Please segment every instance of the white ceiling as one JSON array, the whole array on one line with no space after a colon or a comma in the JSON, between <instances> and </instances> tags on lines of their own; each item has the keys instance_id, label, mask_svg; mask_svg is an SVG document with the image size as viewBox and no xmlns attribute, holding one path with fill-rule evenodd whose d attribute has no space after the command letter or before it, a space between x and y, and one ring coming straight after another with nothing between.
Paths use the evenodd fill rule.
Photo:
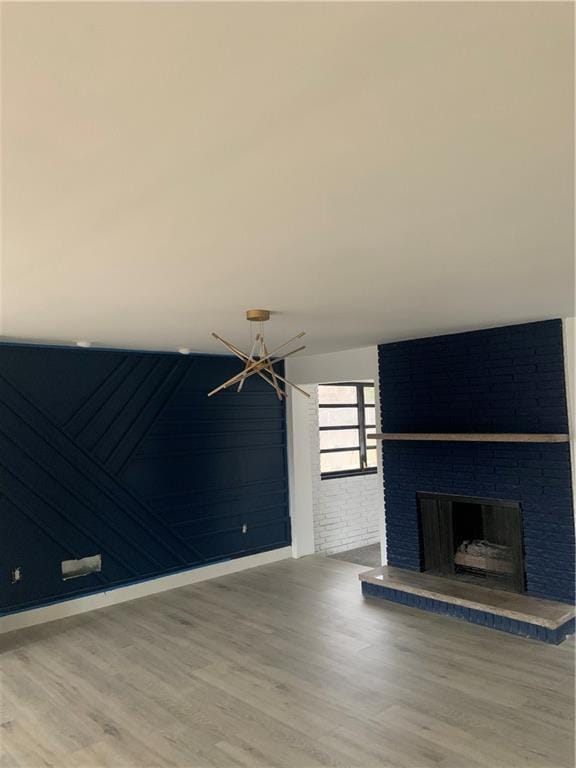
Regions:
<instances>
[{"instance_id":1,"label":"white ceiling","mask_svg":"<svg viewBox=\"0 0 576 768\"><path fill-rule=\"evenodd\" d=\"M5 336L52 340L89 339L104 345L222 351L210 336L212 329L241 343L250 332L243 318L245 308L262 306L277 311L269 330L272 343L305 328L310 352L333 351L396 339L573 314L573 27L573 3L231 3L46 3L3 3L3 206L2 321Z\"/></svg>"}]
</instances>

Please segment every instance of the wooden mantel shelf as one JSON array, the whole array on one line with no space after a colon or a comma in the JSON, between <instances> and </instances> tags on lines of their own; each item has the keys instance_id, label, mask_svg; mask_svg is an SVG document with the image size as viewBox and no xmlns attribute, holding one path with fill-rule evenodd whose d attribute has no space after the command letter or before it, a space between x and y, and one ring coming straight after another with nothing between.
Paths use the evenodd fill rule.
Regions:
<instances>
[{"instance_id":1,"label":"wooden mantel shelf","mask_svg":"<svg viewBox=\"0 0 576 768\"><path fill-rule=\"evenodd\" d=\"M544 434L522 433L377 433L368 435L368 438L385 441L394 441L398 440L407 441L460 441L483 442L512 442L535 443L561 443L569 441L569 434Z\"/></svg>"}]
</instances>

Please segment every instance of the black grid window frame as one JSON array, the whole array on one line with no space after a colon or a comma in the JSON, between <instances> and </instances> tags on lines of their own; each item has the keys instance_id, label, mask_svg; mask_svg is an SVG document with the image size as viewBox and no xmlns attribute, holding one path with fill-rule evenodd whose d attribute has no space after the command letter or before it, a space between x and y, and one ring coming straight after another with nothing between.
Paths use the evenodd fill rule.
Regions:
<instances>
[{"instance_id":1,"label":"black grid window frame","mask_svg":"<svg viewBox=\"0 0 576 768\"><path fill-rule=\"evenodd\" d=\"M319 426L319 432L339 430L359 430L359 445L341 448L320 449L320 454L356 451L360 452L360 469L327 472L321 472L321 480L377 474L377 467L367 467L367 451L366 428L372 428L376 429L375 424L366 424L365 416L367 407L372 407L373 403L365 403L364 391L366 387L374 389L374 384L367 382L337 382L318 386L343 387L354 387L356 391L356 403L318 404L319 410L326 409L332 409L353 408L357 410L357 424L351 425ZM375 401L374 403L374 415L375 413Z\"/></svg>"}]
</instances>

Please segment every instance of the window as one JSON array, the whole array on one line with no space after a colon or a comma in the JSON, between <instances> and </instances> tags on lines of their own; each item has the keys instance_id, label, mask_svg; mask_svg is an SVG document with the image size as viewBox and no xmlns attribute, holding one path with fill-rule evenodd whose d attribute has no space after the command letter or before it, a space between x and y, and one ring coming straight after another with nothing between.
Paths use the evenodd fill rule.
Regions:
<instances>
[{"instance_id":1,"label":"window","mask_svg":"<svg viewBox=\"0 0 576 768\"><path fill-rule=\"evenodd\" d=\"M367 434L375 433L375 392L373 384L357 383L337 383L318 386L320 454L321 474L322 479L375 473L377 469L376 441L367 439Z\"/></svg>"}]
</instances>

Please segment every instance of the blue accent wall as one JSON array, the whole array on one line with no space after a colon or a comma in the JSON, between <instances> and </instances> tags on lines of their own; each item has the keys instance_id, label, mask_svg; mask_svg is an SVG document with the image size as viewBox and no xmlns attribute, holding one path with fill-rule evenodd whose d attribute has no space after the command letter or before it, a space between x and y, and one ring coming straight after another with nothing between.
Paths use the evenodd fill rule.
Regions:
<instances>
[{"instance_id":1,"label":"blue accent wall","mask_svg":"<svg viewBox=\"0 0 576 768\"><path fill-rule=\"evenodd\" d=\"M241 394L228 390L208 399L207 392L241 370L241 362L231 357L107 351L5 344L0 345L0 609L8 612L107 589L201 565L286 546L290 544L285 409L271 388L256 375L248 379ZM88 556L102 553L102 572L63 582L60 561ZM12 585L10 575L13 568L21 567L22 580Z\"/></svg>"},{"instance_id":2,"label":"blue accent wall","mask_svg":"<svg viewBox=\"0 0 576 768\"><path fill-rule=\"evenodd\" d=\"M383 345L379 346L379 365L382 432L495 432L568 433L561 320L555 320ZM523 517L527 592L532 595L569 602L574 600L575 568L575 548L569 444L412 442L386 441L383 448L388 563L415 570L422 568L418 520L417 491L520 501Z\"/></svg>"}]
</instances>

